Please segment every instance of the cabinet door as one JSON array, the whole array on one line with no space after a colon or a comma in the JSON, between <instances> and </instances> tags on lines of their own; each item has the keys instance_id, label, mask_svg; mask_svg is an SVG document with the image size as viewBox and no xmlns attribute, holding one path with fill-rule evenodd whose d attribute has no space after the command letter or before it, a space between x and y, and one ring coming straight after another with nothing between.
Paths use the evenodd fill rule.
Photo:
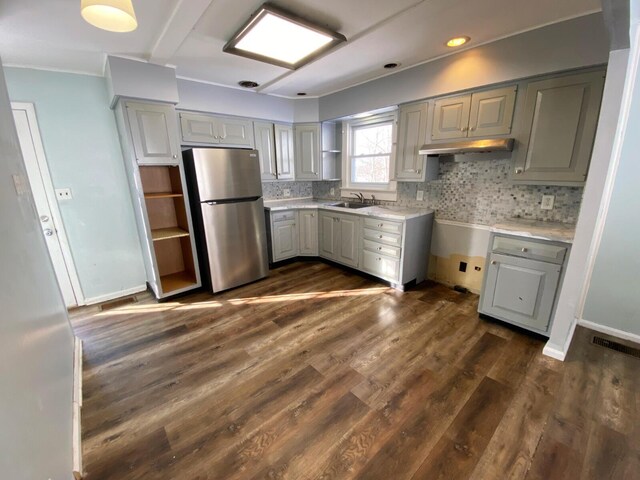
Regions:
<instances>
[{"instance_id":1,"label":"cabinet door","mask_svg":"<svg viewBox=\"0 0 640 480\"><path fill-rule=\"evenodd\" d=\"M245 147L254 148L254 144L253 123L249 120L218 117L217 120L217 128L219 143L230 146Z\"/></svg>"},{"instance_id":2,"label":"cabinet door","mask_svg":"<svg viewBox=\"0 0 640 480\"><path fill-rule=\"evenodd\" d=\"M295 177L294 172L294 141L293 128L289 125L275 124L274 128L275 134L275 150L277 170L277 178L280 180L294 180Z\"/></svg>"},{"instance_id":3,"label":"cabinet door","mask_svg":"<svg viewBox=\"0 0 640 480\"><path fill-rule=\"evenodd\" d=\"M295 148L296 180L321 180L320 167L321 156L320 149L320 124L303 124L301 125L296 125L294 129L295 133Z\"/></svg>"},{"instance_id":4,"label":"cabinet door","mask_svg":"<svg viewBox=\"0 0 640 480\"><path fill-rule=\"evenodd\" d=\"M481 299L482 313L542 331L547 331L549 324L560 274L561 266L544 262L496 254L492 254Z\"/></svg>"},{"instance_id":5,"label":"cabinet door","mask_svg":"<svg viewBox=\"0 0 640 480\"><path fill-rule=\"evenodd\" d=\"M431 138L435 140L443 139L462 138L466 137L468 128L471 99L471 95L458 96L440 99L435 101L433 122Z\"/></svg>"},{"instance_id":6,"label":"cabinet door","mask_svg":"<svg viewBox=\"0 0 640 480\"><path fill-rule=\"evenodd\" d=\"M262 122L254 122L255 147L259 154L259 158L261 169L261 179L264 181L272 181L277 179L277 176L274 141L274 135L273 124Z\"/></svg>"},{"instance_id":7,"label":"cabinet door","mask_svg":"<svg viewBox=\"0 0 640 480\"><path fill-rule=\"evenodd\" d=\"M349 216L340 216L338 224L339 234L333 240L338 242L337 247L337 256L336 260L344 264L355 267L358 266L359 239L358 230L358 221L357 217Z\"/></svg>"},{"instance_id":8,"label":"cabinet door","mask_svg":"<svg viewBox=\"0 0 640 480\"><path fill-rule=\"evenodd\" d=\"M204 144L215 144L219 143L219 135L217 129L217 119L212 116L184 113L180 113L180 121L183 141Z\"/></svg>"},{"instance_id":9,"label":"cabinet door","mask_svg":"<svg viewBox=\"0 0 640 480\"><path fill-rule=\"evenodd\" d=\"M588 169L596 130L604 80L604 72L598 72L566 76L530 83L527 87L522 126L518 135L519 144L515 155L513 180L517 182L584 182Z\"/></svg>"},{"instance_id":10,"label":"cabinet door","mask_svg":"<svg viewBox=\"0 0 640 480\"><path fill-rule=\"evenodd\" d=\"M338 232L337 225L337 217L320 211L319 216L319 226L320 230L319 241L319 255L324 258L335 260L337 256L336 248L338 243L334 239Z\"/></svg>"},{"instance_id":11,"label":"cabinet door","mask_svg":"<svg viewBox=\"0 0 640 480\"><path fill-rule=\"evenodd\" d=\"M274 222L273 227L273 253L274 261L278 261L297 256L298 254L298 240L297 229L295 220L280 222Z\"/></svg>"},{"instance_id":12,"label":"cabinet door","mask_svg":"<svg viewBox=\"0 0 640 480\"><path fill-rule=\"evenodd\" d=\"M136 159L139 164L174 164L178 163L179 148L178 143L178 134L174 107L170 105L150 104L127 102L125 106L129 122Z\"/></svg>"},{"instance_id":13,"label":"cabinet door","mask_svg":"<svg viewBox=\"0 0 640 480\"><path fill-rule=\"evenodd\" d=\"M301 210L298 212L299 220L299 251L300 255L311 256L318 256L318 222L317 211L313 210Z\"/></svg>"},{"instance_id":14,"label":"cabinet door","mask_svg":"<svg viewBox=\"0 0 640 480\"><path fill-rule=\"evenodd\" d=\"M480 137L498 135L508 135L511 131L512 121L516 95L516 86L512 86L494 90L476 93L472 95L470 111L469 130L468 137Z\"/></svg>"},{"instance_id":15,"label":"cabinet door","mask_svg":"<svg viewBox=\"0 0 640 480\"><path fill-rule=\"evenodd\" d=\"M402 106L399 113L398 142L396 170L396 178L399 180L411 180L420 181L424 179L424 156L419 155L418 151L425 142L426 138L427 108L427 102L424 103Z\"/></svg>"}]
</instances>

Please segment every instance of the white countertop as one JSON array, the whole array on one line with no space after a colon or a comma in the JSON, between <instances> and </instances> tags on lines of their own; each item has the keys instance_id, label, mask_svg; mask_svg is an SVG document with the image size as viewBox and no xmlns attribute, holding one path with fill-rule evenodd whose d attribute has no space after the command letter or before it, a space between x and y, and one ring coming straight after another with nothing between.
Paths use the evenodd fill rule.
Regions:
<instances>
[{"instance_id":1,"label":"white countertop","mask_svg":"<svg viewBox=\"0 0 640 480\"><path fill-rule=\"evenodd\" d=\"M352 209L336 206L342 201L330 200L318 200L311 198L301 198L297 199L275 200L264 201L265 209L272 211L295 209L318 209L355 214L365 216L372 216L380 218L385 218L397 220L405 220L431 214L434 210L416 208L389 206L373 206L356 209Z\"/></svg>"},{"instance_id":2,"label":"white countertop","mask_svg":"<svg viewBox=\"0 0 640 480\"><path fill-rule=\"evenodd\" d=\"M575 232L575 225L556 222L550 222L531 220L516 218L512 218L496 224L491 227L491 232L501 233L531 238L568 243L572 244Z\"/></svg>"}]
</instances>

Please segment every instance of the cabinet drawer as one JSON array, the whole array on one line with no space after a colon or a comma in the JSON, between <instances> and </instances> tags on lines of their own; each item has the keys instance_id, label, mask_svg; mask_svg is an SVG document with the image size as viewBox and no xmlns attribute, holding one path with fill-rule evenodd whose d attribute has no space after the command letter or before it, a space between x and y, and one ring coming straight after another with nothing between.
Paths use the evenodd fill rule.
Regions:
<instances>
[{"instance_id":1,"label":"cabinet drawer","mask_svg":"<svg viewBox=\"0 0 640 480\"><path fill-rule=\"evenodd\" d=\"M496 236L493 241L492 252L539 260L559 264L563 263L567 248L552 244L535 242L518 238Z\"/></svg>"},{"instance_id":2,"label":"cabinet drawer","mask_svg":"<svg viewBox=\"0 0 640 480\"><path fill-rule=\"evenodd\" d=\"M402 234L403 226L402 222L397 222L386 220L371 218L365 218L364 223L364 227L397 234Z\"/></svg>"},{"instance_id":3,"label":"cabinet drawer","mask_svg":"<svg viewBox=\"0 0 640 480\"><path fill-rule=\"evenodd\" d=\"M373 230L369 228L364 228L364 239L387 244L400 247L402 246L402 236L398 234L390 233L385 232L377 230Z\"/></svg>"},{"instance_id":4,"label":"cabinet drawer","mask_svg":"<svg viewBox=\"0 0 640 480\"><path fill-rule=\"evenodd\" d=\"M273 222L280 222L284 221L295 220L295 211L291 210L292 211L280 211L272 212L271 217Z\"/></svg>"},{"instance_id":5,"label":"cabinet drawer","mask_svg":"<svg viewBox=\"0 0 640 480\"><path fill-rule=\"evenodd\" d=\"M365 239L364 242L364 249L381 254L393 257L399 258L401 254L401 248L383 244L369 240Z\"/></svg>"},{"instance_id":6,"label":"cabinet drawer","mask_svg":"<svg viewBox=\"0 0 640 480\"><path fill-rule=\"evenodd\" d=\"M398 259L389 257L365 250L363 252L363 264L362 266L363 270L373 275L395 280L397 280L399 272L399 267L400 263Z\"/></svg>"}]
</instances>

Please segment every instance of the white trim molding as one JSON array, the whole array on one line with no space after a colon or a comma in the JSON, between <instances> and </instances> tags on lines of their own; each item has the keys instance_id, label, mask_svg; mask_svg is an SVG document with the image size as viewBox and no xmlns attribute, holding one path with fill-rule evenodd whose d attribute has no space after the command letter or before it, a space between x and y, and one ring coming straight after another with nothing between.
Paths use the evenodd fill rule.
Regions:
<instances>
[{"instance_id":1,"label":"white trim molding","mask_svg":"<svg viewBox=\"0 0 640 480\"><path fill-rule=\"evenodd\" d=\"M599 324L588 320L583 319L579 319L578 322L579 325L586 328L621 339L626 340L640 344L640 335L628 332L604 325Z\"/></svg>"},{"instance_id":2,"label":"white trim molding","mask_svg":"<svg viewBox=\"0 0 640 480\"><path fill-rule=\"evenodd\" d=\"M74 380L72 422L72 461L74 478L82 478L83 463L82 462L81 425L82 391L82 341L77 335L74 339L74 353L73 366Z\"/></svg>"},{"instance_id":3,"label":"white trim molding","mask_svg":"<svg viewBox=\"0 0 640 480\"><path fill-rule=\"evenodd\" d=\"M568 352L578 322L574 319L570 328L570 331L564 345L560 347L548 341L543 350L543 354L549 357L562 361L564 361Z\"/></svg>"},{"instance_id":4,"label":"white trim molding","mask_svg":"<svg viewBox=\"0 0 640 480\"><path fill-rule=\"evenodd\" d=\"M87 306L96 304L112 300L142 292L147 290L147 285L145 284L128 289L99 296L85 299L85 305Z\"/></svg>"}]
</instances>

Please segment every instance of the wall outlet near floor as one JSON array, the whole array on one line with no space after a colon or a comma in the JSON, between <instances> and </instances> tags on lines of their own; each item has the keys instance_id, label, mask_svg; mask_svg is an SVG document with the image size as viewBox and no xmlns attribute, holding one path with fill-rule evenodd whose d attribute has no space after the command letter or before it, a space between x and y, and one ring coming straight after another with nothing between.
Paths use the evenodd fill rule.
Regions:
<instances>
[{"instance_id":1,"label":"wall outlet near floor","mask_svg":"<svg viewBox=\"0 0 640 480\"><path fill-rule=\"evenodd\" d=\"M290 197L291 195L291 190L289 189L283 189L283 196L286 197Z\"/></svg>"},{"instance_id":2,"label":"wall outlet near floor","mask_svg":"<svg viewBox=\"0 0 640 480\"><path fill-rule=\"evenodd\" d=\"M333 196L335 195L335 188L331 188L330 191L330 195Z\"/></svg>"},{"instance_id":3,"label":"wall outlet near floor","mask_svg":"<svg viewBox=\"0 0 640 480\"><path fill-rule=\"evenodd\" d=\"M72 197L71 189L69 188L62 188L60 189L55 189L55 193L58 200L70 200L74 197Z\"/></svg>"},{"instance_id":4,"label":"wall outlet near floor","mask_svg":"<svg viewBox=\"0 0 640 480\"><path fill-rule=\"evenodd\" d=\"M417 191L416 200L419 201L423 201L424 199L424 192L423 190L419 190Z\"/></svg>"},{"instance_id":5,"label":"wall outlet near floor","mask_svg":"<svg viewBox=\"0 0 640 480\"><path fill-rule=\"evenodd\" d=\"M555 195L544 195L542 196L541 209L544 210L552 210L554 206L555 199Z\"/></svg>"}]
</instances>

